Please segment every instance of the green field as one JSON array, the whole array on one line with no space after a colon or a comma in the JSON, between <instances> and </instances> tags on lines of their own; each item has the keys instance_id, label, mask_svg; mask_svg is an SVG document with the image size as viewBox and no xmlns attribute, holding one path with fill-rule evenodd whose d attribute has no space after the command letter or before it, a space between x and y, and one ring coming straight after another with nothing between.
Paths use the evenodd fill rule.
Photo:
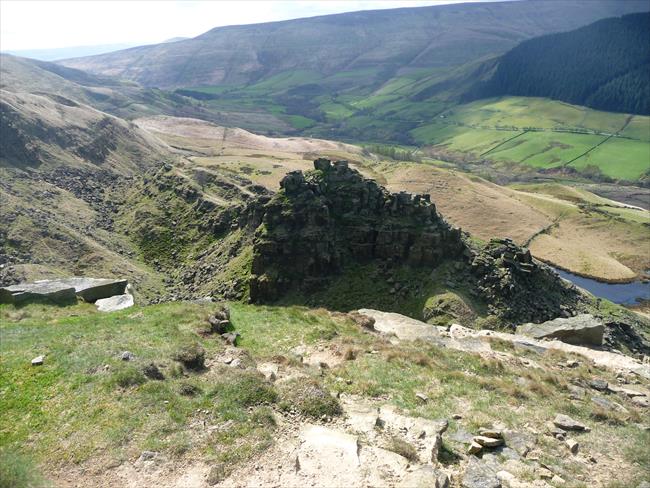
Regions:
<instances>
[{"instance_id":1,"label":"green field","mask_svg":"<svg viewBox=\"0 0 650 488\"><path fill-rule=\"evenodd\" d=\"M588 165L594 165L600 168L605 175L615 178L621 178L629 180L633 180L650 170L650 142L645 141L611 138L586 155L571 163L571 166L578 168L583 168Z\"/></svg>"},{"instance_id":2,"label":"green field","mask_svg":"<svg viewBox=\"0 0 650 488\"><path fill-rule=\"evenodd\" d=\"M565 134L550 132L529 132L512 140L492 151L486 156L492 159L504 160L522 163L539 168L546 168L560 166L575 158L577 158L590 149L604 140L605 136Z\"/></svg>"},{"instance_id":3,"label":"green field","mask_svg":"<svg viewBox=\"0 0 650 488\"><path fill-rule=\"evenodd\" d=\"M650 117L602 112L551 100L535 98L508 97L501 99L481 101L455 107L441 114L433 123L414 129L411 133L418 143L424 145L442 145L453 151L468 152L495 161L505 161L521 163L537 168L550 168L568 165L579 170L594 166L604 175L614 179L635 180L650 171Z\"/></svg>"},{"instance_id":4,"label":"green field","mask_svg":"<svg viewBox=\"0 0 650 488\"><path fill-rule=\"evenodd\" d=\"M638 180L650 171L650 117L600 111L542 98L505 97L482 100L460 105L454 102L453 85L422 101L416 97L421 91L444 81L449 72L441 73L434 69L414 71L396 76L381 84L376 83L378 74L376 69L354 69L321 79L313 72L301 70L289 71L274 76L260 83L223 90L217 87L204 87L197 90L220 95L218 99L206 102L212 109L271 113L303 135L354 142L430 146L438 146L445 151L501 163L517 163L539 169L555 168L569 165L587 176L601 175L617 180ZM339 91L340 81L358 80L358 87ZM247 126L245 116L241 126L254 130L253 125Z\"/></svg>"}]
</instances>

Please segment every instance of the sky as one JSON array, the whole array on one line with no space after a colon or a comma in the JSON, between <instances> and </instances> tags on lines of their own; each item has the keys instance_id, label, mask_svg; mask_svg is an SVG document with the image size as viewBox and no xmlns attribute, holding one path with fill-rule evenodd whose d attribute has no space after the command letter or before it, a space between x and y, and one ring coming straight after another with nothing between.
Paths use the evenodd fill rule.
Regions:
<instances>
[{"instance_id":1,"label":"sky","mask_svg":"<svg viewBox=\"0 0 650 488\"><path fill-rule=\"evenodd\" d=\"M33 49L44 49L124 43L133 44L158 43L174 37L193 37L219 26L257 23L352 11L404 7L412 7L487 0L326 0L263 1L258 0L148 1L106 1L92 0L80 1L0 0L0 51L11 51Z\"/></svg>"}]
</instances>

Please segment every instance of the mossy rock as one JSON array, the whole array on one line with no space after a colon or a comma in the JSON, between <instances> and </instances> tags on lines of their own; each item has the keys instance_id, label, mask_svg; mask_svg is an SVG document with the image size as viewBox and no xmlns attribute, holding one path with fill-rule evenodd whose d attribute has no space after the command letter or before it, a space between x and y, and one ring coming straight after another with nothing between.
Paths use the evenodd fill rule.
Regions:
<instances>
[{"instance_id":1,"label":"mossy rock","mask_svg":"<svg viewBox=\"0 0 650 488\"><path fill-rule=\"evenodd\" d=\"M452 321L457 322L463 325L472 325L477 316L471 307L458 295L452 292L446 292L431 297L427 300L422 312L423 318L426 322L436 325L445 325Z\"/></svg>"}]
</instances>

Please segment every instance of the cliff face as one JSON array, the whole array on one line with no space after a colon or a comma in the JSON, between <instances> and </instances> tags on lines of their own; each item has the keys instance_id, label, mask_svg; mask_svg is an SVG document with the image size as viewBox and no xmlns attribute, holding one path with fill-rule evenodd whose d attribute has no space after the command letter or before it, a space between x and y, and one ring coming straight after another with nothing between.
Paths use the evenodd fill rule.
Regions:
<instances>
[{"instance_id":1,"label":"cliff face","mask_svg":"<svg viewBox=\"0 0 650 488\"><path fill-rule=\"evenodd\" d=\"M262 224L256 231L250 286L251 299L256 302L276 299L286 290L296 286L305 292L317 286L329 275L339 272L346 264L377 259L396 264L405 263L415 266L434 267L443 260L459 256L465 249L459 229L454 229L439 216L428 195L390 194L372 180L365 179L343 161L332 163L324 158L314 161L315 170L304 174L299 171L288 174L281 183L282 190L266 205Z\"/></svg>"}]
</instances>

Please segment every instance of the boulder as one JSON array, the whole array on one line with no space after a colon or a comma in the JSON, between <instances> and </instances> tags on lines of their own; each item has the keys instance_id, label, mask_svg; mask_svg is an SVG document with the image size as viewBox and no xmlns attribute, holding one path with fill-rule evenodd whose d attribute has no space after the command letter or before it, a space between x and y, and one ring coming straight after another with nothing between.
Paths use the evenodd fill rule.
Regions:
<instances>
[{"instance_id":1,"label":"boulder","mask_svg":"<svg viewBox=\"0 0 650 488\"><path fill-rule=\"evenodd\" d=\"M589 429L585 425L577 421L566 415L558 414L553 421L553 424L557 427L566 431L586 431Z\"/></svg>"},{"instance_id":2,"label":"boulder","mask_svg":"<svg viewBox=\"0 0 650 488\"><path fill-rule=\"evenodd\" d=\"M38 356L33 359L32 358L31 365L34 366L39 366L43 365L44 361L44 356L40 355L42 356Z\"/></svg>"},{"instance_id":3,"label":"boulder","mask_svg":"<svg viewBox=\"0 0 650 488\"><path fill-rule=\"evenodd\" d=\"M565 443L567 447L572 454L577 454L579 449L579 443L576 441L572 439L567 439Z\"/></svg>"},{"instance_id":4,"label":"boulder","mask_svg":"<svg viewBox=\"0 0 650 488\"><path fill-rule=\"evenodd\" d=\"M132 294L123 294L97 300L95 304L98 310L102 312L111 312L121 310L130 307L134 305L134 300Z\"/></svg>"},{"instance_id":5,"label":"boulder","mask_svg":"<svg viewBox=\"0 0 650 488\"><path fill-rule=\"evenodd\" d=\"M123 351L120 356L122 361L130 361L135 359L135 355L129 351Z\"/></svg>"},{"instance_id":6,"label":"boulder","mask_svg":"<svg viewBox=\"0 0 650 488\"><path fill-rule=\"evenodd\" d=\"M532 337L538 339L557 339L563 342L576 345L590 345L601 346L603 342L603 335L606 327L596 318L589 314L582 314L574 317L566 318L560 318L539 324L528 323L517 327L517 333Z\"/></svg>"},{"instance_id":7,"label":"boulder","mask_svg":"<svg viewBox=\"0 0 650 488\"><path fill-rule=\"evenodd\" d=\"M411 341L418 340L435 340L440 339L440 334L438 330L435 326L395 313L384 312L371 309L361 309L357 313L370 317L374 320L374 329L382 333L395 335L398 339Z\"/></svg>"},{"instance_id":8,"label":"boulder","mask_svg":"<svg viewBox=\"0 0 650 488\"><path fill-rule=\"evenodd\" d=\"M94 302L99 299L108 298L117 295L121 295L125 293L128 282L124 279L84 278L86 277L74 277L55 280L62 284L66 284L74 288L77 296L88 302Z\"/></svg>"},{"instance_id":9,"label":"boulder","mask_svg":"<svg viewBox=\"0 0 650 488\"><path fill-rule=\"evenodd\" d=\"M43 280L0 288L0 303L18 303L43 299L59 303L75 302L77 296L88 302L94 302L99 299L106 298L125 293L128 280L104 279L77 277L50 280Z\"/></svg>"},{"instance_id":10,"label":"boulder","mask_svg":"<svg viewBox=\"0 0 650 488\"><path fill-rule=\"evenodd\" d=\"M462 479L462 488L501 488L501 483L496 474L496 472L491 466L475 457L476 456L471 456L468 464Z\"/></svg>"},{"instance_id":11,"label":"boulder","mask_svg":"<svg viewBox=\"0 0 650 488\"><path fill-rule=\"evenodd\" d=\"M525 457L534 447L536 443L536 439L534 435L526 432L522 432L511 430L502 430L502 436L507 446L517 452L520 456Z\"/></svg>"},{"instance_id":12,"label":"boulder","mask_svg":"<svg viewBox=\"0 0 650 488\"><path fill-rule=\"evenodd\" d=\"M604 392L608 389L608 385L607 381L601 379L595 378L596 379L591 379L589 382L589 386L594 389Z\"/></svg>"}]
</instances>

